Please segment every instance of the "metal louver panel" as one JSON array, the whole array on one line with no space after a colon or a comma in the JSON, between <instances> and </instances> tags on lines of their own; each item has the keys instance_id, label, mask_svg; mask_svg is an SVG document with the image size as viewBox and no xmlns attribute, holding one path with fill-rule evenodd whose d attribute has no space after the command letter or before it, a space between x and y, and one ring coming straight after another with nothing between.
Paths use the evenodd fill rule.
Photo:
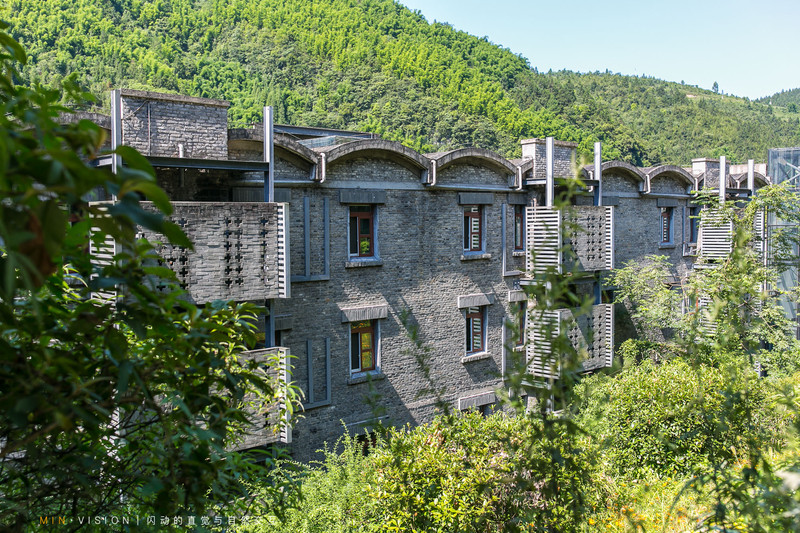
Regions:
<instances>
[{"instance_id":1,"label":"metal louver panel","mask_svg":"<svg viewBox=\"0 0 800 533\"><path fill-rule=\"evenodd\" d=\"M721 215L718 211L705 209L702 213L701 218L698 245L699 256L703 259L708 260L724 260L730 255L732 248L733 225L731 220L723 221Z\"/></svg>"},{"instance_id":2,"label":"metal louver panel","mask_svg":"<svg viewBox=\"0 0 800 533\"><path fill-rule=\"evenodd\" d=\"M558 354L554 353L553 340L560 334L561 320L561 311L544 311L529 329L530 341L526 347L526 352L529 372L536 377L558 379L560 375L560 363Z\"/></svg>"},{"instance_id":3,"label":"metal louver panel","mask_svg":"<svg viewBox=\"0 0 800 533\"><path fill-rule=\"evenodd\" d=\"M716 332L717 326L715 322L709 317L708 313L712 303L712 299L707 296L701 296L698 300L699 323L701 329L707 333L712 334Z\"/></svg>"},{"instance_id":4,"label":"metal louver panel","mask_svg":"<svg viewBox=\"0 0 800 533\"><path fill-rule=\"evenodd\" d=\"M277 211L278 246L277 261L278 290L280 298L288 298L291 296L289 246L289 225L287 222L287 204L277 204Z\"/></svg>"},{"instance_id":5,"label":"metal louver panel","mask_svg":"<svg viewBox=\"0 0 800 533\"><path fill-rule=\"evenodd\" d=\"M527 207L526 212L527 227L526 232L526 244L528 252L527 261L527 271L536 274L544 273L548 267L556 268L558 273L561 273L562 265L562 215L559 209L548 207Z\"/></svg>"},{"instance_id":6,"label":"metal louver panel","mask_svg":"<svg viewBox=\"0 0 800 533\"><path fill-rule=\"evenodd\" d=\"M755 215L753 225L753 234L752 247L758 254L762 262L765 261L766 255L766 241L765 237L766 219L764 210L759 210Z\"/></svg>"},{"instance_id":7,"label":"metal louver panel","mask_svg":"<svg viewBox=\"0 0 800 533\"><path fill-rule=\"evenodd\" d=\"M114 238L106 234L101 242L96 242L95 237L103 231L98 227L92 226L91 231L92 237L89 250L92 264L101 269L106 266L111 265L114 261L114 256L119 252L119 248L116 243ZM104 290L91 293L91 298L106 303L113 304L117 296L117 292L115 288L109 288ZM93 279L98 276L92 275ZM93 214L92 218L97 218Z\"/></svg>"},{"instance_id":8,"label":"metal louver panel","mask_svg":"<svg viewBox=\"0 0 800 533\"><path fill-rule=\"evenodd\" d=\"M604 319L603 328L605 351L605 367L611 367L613 363L614 341L614 308L613 304L603 304L604 310L603 308Z\"/></svg>"},{"instance_id":9,"label":"metal louver panel","mask_svg":"<svg viewBox=\"0 0 800 533\"><path fill-rule=\"evenodd\" d=\"M612 270L614 267L614 210L613 206L605 206L606 213L605 220L606 227L605 238L605 264L606 270Z\"/></svg>"}]
</instances>

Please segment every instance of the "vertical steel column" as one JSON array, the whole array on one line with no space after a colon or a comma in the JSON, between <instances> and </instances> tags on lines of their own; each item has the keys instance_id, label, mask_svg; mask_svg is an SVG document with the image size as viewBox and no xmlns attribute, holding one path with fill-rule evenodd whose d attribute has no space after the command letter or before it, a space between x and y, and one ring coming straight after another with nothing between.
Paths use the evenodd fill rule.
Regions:
<instances>
[{"instance_id":1,"label":"vertical steel column","mask_svg":"<svg viewBox=\"0 0 800 533\"><path fill-rule=\"evenodd\" d=\"M601 143L600 141L594 143L594 178L599 182L596 186L596 200L595 205L602 206L602 166Z\"/></svg>"},{"instance_id":2,"label":"vertical steel column","mask_svg":"<svg viewBox=\"0 0 800 533\"><path fill-rule=\"evenodd\" d=\"M265 106L263 109L263 133L264 137L263 146L264 162L269 163L267 174L264 180L264 202L274 202L274 141L273 136L274 132L273 119L273 110L272 106Z\"/></svg>"},{"instance_id":3,"label":"vertical steel column","mask_svg":"<svg viewBox=\"0 0 800 533\"><path fill-rule=\"evenodd\" d=\"M117 149L122 143L122 124L121 91L117 89L111 91L110 95L111 115L111 147L112 151ZM121 158L116 154L112 154L112 172L116 174L121 163Z\"/></svg>"},{"instance_id":4,"label":"vertical steel column","mask_svg":"<svg viewBox=\"0 0 800 533\"><path fill-rule=\"evenodd\" d=\"M554 137L546 137L546 188L545 205L548 207L552 207L554 203Z\"/></svg>"},{"instance_id":5,"label":"vertical steel column","mask_svg":"<svg viewBox=\"0 0 800 533\"><path fill-rule=\"evenodd\" d=\"M755 192L754 173L754 160L749 158L748 163L747 186L750 191L750 195L753 196Z\"/></svg>"}]
</instances>

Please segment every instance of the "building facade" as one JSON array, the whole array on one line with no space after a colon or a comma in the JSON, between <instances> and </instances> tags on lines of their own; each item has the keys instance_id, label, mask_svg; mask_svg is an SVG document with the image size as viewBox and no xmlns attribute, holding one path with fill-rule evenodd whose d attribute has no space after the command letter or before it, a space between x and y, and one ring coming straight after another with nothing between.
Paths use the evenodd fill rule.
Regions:
<instances>
[{"instance_id":1,"label":"building facade","mask_svg":"<svg viewBox=\"0 0 800 533\"><path fill-rule=\"evenodd\" d=\"M548 267L573 276L574 290L595 300L591 312L570 323L569 339L585 353L585 371L611 365L614 346L633 334L623 308L609 303L602 282L608 270L655 253L668 256L678 278L692 269L699 235L692 192L705 186L719 188L721 172L727 193L746 196L766 181L763 168L729 165L724 161L696 159L690 169L669 165L641 169L620 161L600 162L577 171L585 184L569 213L552 207L562 187L560 179L572 176L576 144L550 140L522 140L522 158L512 160L476 147L426 155L370 134L275 125L272 140L264 137L269 128L227 129L227 102L126 90L118 91L110 119L98 118L111 131L112 143L132 145L149 158L176 209L172 217L197 244L194 253L163 245L159 252L197 304L216 299L251 300L267 307L263 328L265 346L282 346L290 352L291 379L302 390L304 412L281 437L248 440L249 446L282 441L298 459L310 459L324 442L333 443L344 431L359 432L378 422L397 425L426 423L435 414L437 397L457 409L492 410L513 352L522 350L535 376L558 378L559 361L527 314L525 284L533 282L539 270ZM554 319L571 317L571 309L552 309ZM575 221L587 230L577 234L566 229ZM272 202L265 202L266 182L274 192ZM514 333L521 324L526 335L521 339Z\"/></svg>"}]
</instances>

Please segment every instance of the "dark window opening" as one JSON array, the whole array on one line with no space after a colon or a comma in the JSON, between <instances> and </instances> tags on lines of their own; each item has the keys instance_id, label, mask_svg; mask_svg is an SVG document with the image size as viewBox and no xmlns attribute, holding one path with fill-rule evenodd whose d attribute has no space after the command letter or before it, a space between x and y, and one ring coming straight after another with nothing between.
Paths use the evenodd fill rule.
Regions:
<instances>
[{"instance_id":1,"label":"dark window opening","mask_svg":"<svg viewBox=\"0 0 800 533\"><path fill-rule=\"evenodd\" d=\"M464 209L464 235L463 250L466 252L477 252L482 251L482 210L481 206L466 206Z\"/></svg>"},{"instance_id":2,"label":"dark window opening","mask_svg":"<svg viewBox=\"0 0 800 533\"><path fill-rule=\"evenodd\" d=\"M518 205L514 207L514 250L519 251L524 250L525 246L525 215L524 206Z\"/></svg>"},{"instance_id":3,"label":"dark window opening","mask_svg":"<svg viewBox=\"0 0 800 533\"><path fill-rule=\"evenodd\" d=\"M466 312L466 354L472 354L479 353L484 351L485 329L485 307L469 307Z\"/></svg>"},{"instance_id":4,"label":"dark window opening","mask_svg":"<svg viewBox=\"0 0 800 533\"><path fill-rule=\"evenodd\" d=\"M374 223L374 210L373 206L350 206L349 241L349 255L352 257L375 257Z\"/></svg>"}]
</instances>

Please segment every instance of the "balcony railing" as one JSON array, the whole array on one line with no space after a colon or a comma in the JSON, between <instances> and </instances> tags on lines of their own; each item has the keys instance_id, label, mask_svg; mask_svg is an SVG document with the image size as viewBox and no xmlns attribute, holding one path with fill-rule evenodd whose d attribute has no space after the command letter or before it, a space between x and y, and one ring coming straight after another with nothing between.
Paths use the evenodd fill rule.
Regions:
<instances>
[{"instance_id":1,"label":"balcony railing","mask_svg":"<svg viewBox=\"0 0 800 533\"><path fill-rule=\"evenodd\" d=\"M579 354L580 371L589 371L611 366L613 359L613 349L614 313L612 304L600 304L592 307L590 313L576 317L570 308L547 311L540 317L533 317L532 324L527 337L531 340L526 348L529 371L535 377L560 379L563 354L559 354L554 341L564 332L572 347Z\"/></svg>"},{"instance_id":2,"label":"balcony railing","mask_svg":"<svg viewBox=\"0 0 800 533\"><path fill-rule=\"evenodd\" d=\"M611 270L614 264L613 247L614 232L613 207L607 206L574 206L568 209L558 209L550 207L528 207L526 213L527 229L526 227L527 245L528 254L527 271L533 274L543 273L549 268L555 268L559 274L575 270L587 272Z\"/></svg>"}]
</instances>

